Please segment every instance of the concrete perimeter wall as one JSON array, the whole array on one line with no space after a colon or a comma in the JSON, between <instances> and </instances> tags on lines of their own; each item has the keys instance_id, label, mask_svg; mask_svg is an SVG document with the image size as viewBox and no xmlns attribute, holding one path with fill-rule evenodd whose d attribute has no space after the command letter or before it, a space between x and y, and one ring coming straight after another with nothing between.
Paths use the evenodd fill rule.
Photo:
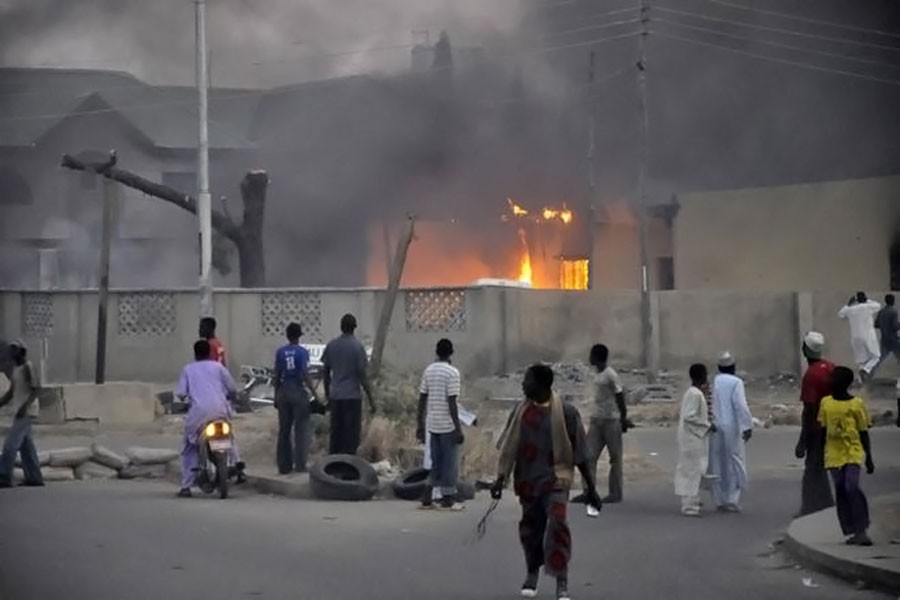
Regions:
<instances>
[{"instance_id":1,"label":"concrete perimeter wall","mask_svg":"<svg viewBox=\"0 0 900 600\"><path fill-rule=\"evenodd\" d=\"M435 342L442 337L451 337L457 348L455 362L469 377L511 372L535 361L585 360L591 343L602 342L610 347L616 364L637 367L640 355L640 295L636 292L580 292L492 287L405 290L398 296L385 352L385 362L399 369L421 369L431 361ZM852 292L816 293L772 292L768 293L667 291L651 294L651 365L658 369L683 369L696 360L712 366L718 354L727 349L736 355L741 369L757 375L800 371L800 339L804 332L815 327L827 336L830 356L844 364L852 363L846 326L836 313ZM385 292L371 289L296 290L216 290L215 313L232 372L237 376L241 364L269 364L276 348L283 343L283 328L291 319L302 323L306 332L303 342L323 343L338 333L340 316L350 311L359 321L358 337L371 346ZM172 383L183 365L192 358L191 345L197 338L198 303L195 291L142 290L113 292L110 299L106 380ZM97 292L38 292L0 291L0 338L22 338L29 344L32 358L47 383L92 382L94 371L97 307ZM882 373L887 376L897 370L893 365Z\"/></svg>"}]
</instances>

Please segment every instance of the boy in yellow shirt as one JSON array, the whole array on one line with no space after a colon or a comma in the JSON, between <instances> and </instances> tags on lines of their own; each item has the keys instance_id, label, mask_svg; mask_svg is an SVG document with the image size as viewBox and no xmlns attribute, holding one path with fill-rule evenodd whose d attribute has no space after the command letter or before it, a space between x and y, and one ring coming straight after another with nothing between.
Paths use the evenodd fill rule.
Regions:
<instances>
[{"instance_id":1,"label":"boy in yellow shirt","mask_svg":"<svg viewBox=\"0 0 900 600\"><path fill-rule=\"evenodd\" d=\"M872 474L875 468L872 456L869 434L870 418L863 400L848 391L854 380L854 374L848 367L835 367L832 375L833 394L822 399L818 415L818 421L824 429L825 445L825 467L829 470L834 485L838 517L843 534L848 537L846 543L852 545L871 546L872 542L866 532L870 523L867 500L859 485L862 464L865 463L867 474Z\"/></svg>"}]
</instances>

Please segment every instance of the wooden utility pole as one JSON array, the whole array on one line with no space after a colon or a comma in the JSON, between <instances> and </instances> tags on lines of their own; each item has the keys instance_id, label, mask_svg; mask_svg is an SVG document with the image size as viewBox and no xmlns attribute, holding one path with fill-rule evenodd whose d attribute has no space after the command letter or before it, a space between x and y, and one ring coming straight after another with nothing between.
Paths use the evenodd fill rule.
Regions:
<instances>
[{"instance_id":1,"label":"wooden utility pole","mask_svg":"<svg viewBox=\"0 0 900 600\"><path fill-rule=\"evenodd\" d=\"M385 297L376 331L370 368L370 376L373 378L377 377L382 366L383 354L389 327L401 281L409 247L414 237L415 217L409 214L404 234L400 236L395 254Z\"/></svg>"},{"instance_id":2,"label":"wooden utility pole","mask_svg":"<svg viewBox=\"0 0 900 600\"><path fill-rule=\"evenodd\" d=\"M111 151L109 160L103 164L97 165L92 169L98 176L103 176L102 188L103 194L102 224L100 260L98 278L99 283L95 370L95 384L105 384L106 351L107 341L108 310L109 278L111 242L112 238L113 214L115 207L116 183L106 175L116 163L117 159L115 151Z\"/></svg>"},{"instance_id":3,"label":"wooden utility pole","mask_svg":"<svg viewBox=\"0 0 900 600\"><path fill-rule=\"evenodd\" d=\"M640 263L641 345L642 366L646 369L650 369L651 322L650 317L649 274L647 240L647 229L646 182L649 156L648 143L649 123L647 102L646 61L646 40L649 33L650 11L649 0L639 0L641 29L639 39L639 58L637 64L638 85L639 89L640 150L638 185L638 201L637 212L639 228Z\"/></svg>"}]
</instances>

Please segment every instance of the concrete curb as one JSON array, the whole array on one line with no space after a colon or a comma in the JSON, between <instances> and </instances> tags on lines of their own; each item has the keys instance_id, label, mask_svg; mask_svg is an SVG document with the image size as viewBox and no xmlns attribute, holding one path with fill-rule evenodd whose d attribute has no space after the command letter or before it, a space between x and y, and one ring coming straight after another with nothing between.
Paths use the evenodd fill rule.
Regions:
<instances>
[{"instance_id":1,"label":"concrete curb","mask_svg":"<svg viewBox=\"0 0 900 600\"><path fill-rule=\"evenodd\" d=\"M900 593L900 571L895 570L868 563L839 556L825 548L804 540L804 536L798 532L797 521L814 517L823 513L814 514L794 520L789 527L784 543L785 550L800 562L811 567L849 581L855 582L862 581L875 588L894 594ZM827 509L821 512L833 511L835 509Z\"/></svg>"}]
</instances>

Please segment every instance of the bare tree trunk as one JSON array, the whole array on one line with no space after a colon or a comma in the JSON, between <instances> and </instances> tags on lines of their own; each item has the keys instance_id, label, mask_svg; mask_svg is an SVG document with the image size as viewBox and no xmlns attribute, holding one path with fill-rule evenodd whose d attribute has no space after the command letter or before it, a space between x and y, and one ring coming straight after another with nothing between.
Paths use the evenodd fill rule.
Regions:
<instances>
[{"instance_id":1,"label":"bare tree trunk","mask_svg":"<svg viewBox=\"0 0 900 600\"><path fill-rule=\"evenodd\" d=\"M247 173L241 184L241 191L244 204L244 221L239 225L234 222L227 213L212 210L212 226L217 232L231 240L238 249L240 268L240 286L245 287L265 287L265 274L262 229L264 220L266 193L269 180L266 171L255 170ZM125 170L106 164L92 164L83 162L65 153L62 158L62 166L73 170L95 172L128 187L177 206L193 214L197 214L198 207L196 198L164 185L157 183Z\"/></svg>"},{"instance_id":2,"label":"bare tree trunk","mask_svg":"<svg viewBox=\"0 0 900 600\"><path fill-rule=\"evenodd\" d=\"M241 184L241 192L244 205L244 214L241 226L241 240L238 244L239 255L241 287L256 288L265 286L264 246L262 233L265 208L266 193L269 180L266 171L252 171L246 174Z\"/></svg>"},{"instance_id":3,"label":"bare tree trunk","mask_svg":"<svg viewBox=\"0 0 900 600\"><path fill-rule=\"evenodd\" d=\"M399 290L409 247L415 236L415 217L409 214L405 231L400 237L394 257L384 301L377 326L370 365L370 374L371 378L377 378L381 369L384 349L396 300Z\"/></svg>"}]
</instances>

